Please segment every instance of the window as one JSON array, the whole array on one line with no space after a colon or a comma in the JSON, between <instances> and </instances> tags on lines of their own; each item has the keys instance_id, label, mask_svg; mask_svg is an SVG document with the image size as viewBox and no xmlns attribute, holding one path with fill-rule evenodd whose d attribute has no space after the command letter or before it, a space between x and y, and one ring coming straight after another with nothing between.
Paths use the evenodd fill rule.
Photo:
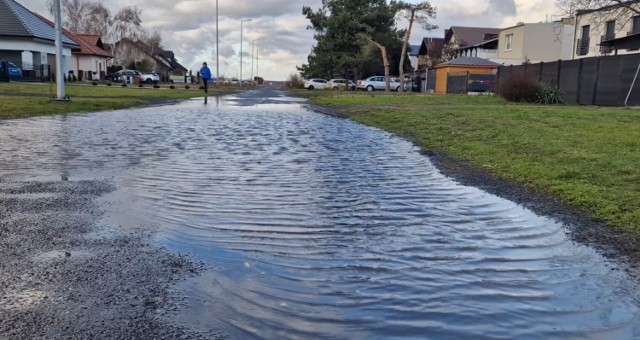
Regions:
<instances>
[{"instance_id":1,"label":"window","mask_svg":"<svg viewBox=\"0 0 640 340\"><path fill-rule=\"evenodd\" d=\"M608 21L606 24L606 36L607 40L615 38L615 22L613 19L612 21Z\"/></svg>"},{"instance_id":2,"label":"window","mask_svg":"<svg viewBox=\"0 0 640 340\"><path fill-rule=\"evenodd\" d=\"M635 16L634 18L633 16L632 30L631 34L640 33L640 16Z\"/></svg>"},{"instance_id":3,"label":"window","mask_svg":"<svg viewBox=\"0 0 640 340\"><path fill-rule=\"evenodd\" d=\"M513 34L510 34L506 35L506 45L505 50L507 51L511 51L513 46Z\"/></svg>"}]
</instances>

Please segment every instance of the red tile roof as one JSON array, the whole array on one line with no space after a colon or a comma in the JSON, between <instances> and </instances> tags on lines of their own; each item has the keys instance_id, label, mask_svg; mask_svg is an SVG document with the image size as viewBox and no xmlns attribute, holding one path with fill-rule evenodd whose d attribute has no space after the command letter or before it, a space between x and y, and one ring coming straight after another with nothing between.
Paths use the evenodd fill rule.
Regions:
<instances>
[{"instance_id":1,"label":"red tile roof","mask_svg":"<svg viewBox=\"0 0 640 340\"><path fill-rule=\"evenodd\" d=\"M74 34L69 32L68 35L81 46L80 51L74 51L73 54L88 55L93 55L102 57L113 58L112 54L102 48L103 46L100 35L94 35Z\"/></svg>"},{"instance_id":2,"label":"red tile roof","mask_svg":"<svg viewBox=\"0 0 640 340\"><path fill-rule=\"evenodd\" d=\"M90 55L109 58L113 58L113 55L109 52L105 50L100 36L98 35L75 34L68 30L63 28L63 33L79 45L81 46L78 50L78 48L72 49L72 54L81 55ZM42 16L34 12L34 14L51 26L55 28L55 23L54 23Z\"/></svg>"}]
</instances>

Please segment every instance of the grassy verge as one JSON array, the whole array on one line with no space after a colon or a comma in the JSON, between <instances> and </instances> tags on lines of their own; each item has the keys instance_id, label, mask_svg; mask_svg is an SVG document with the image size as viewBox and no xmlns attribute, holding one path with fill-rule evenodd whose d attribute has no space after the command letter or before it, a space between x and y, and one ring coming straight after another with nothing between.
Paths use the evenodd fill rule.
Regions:
<instances>
[{"instance_id":1,"label":"grassy verge","mask_svg":"<svg viewBox=\"0 0 640 340\"><path fill-rule=\"evenodd\" d=\"M516 181L555 195L567 202L587 211L595 218L636 234L640 233L640 138L640 110L570 106L511 105L499 98L482 96L393 95L327 94L311 96L310 100L316 104L334 106L351 115L352 119L365 124L378 127L405 137L427 149L448 154L454 157L469 161L503 178Z\"/></svg>"},{"instance_id":2,"label":"grassy verge","mask_svg":"<svg viewBox=\"0 0 640 340\"><path fill-rule=\"evenodd\" d=\"M105 99L95 98L75 98L69 103L51 102L48 98L42 97L30 97L4 96L0 95L0 119L21 118L35 116L76 112L84 112L117 109L147 104L148 102L141 99L131 98Z\"/></svg>"},{"instance_id":3,"label":"grassy verge","mask_svg":"<svg viewBox=\"0 0 640 340\"><path fill-rule=\"evenodd\" d=\"M199 85L191 85L189 89L185 89L184 85L175 85L175 89L170 89L168 85L163 85L157 89L145 84L142 89L136 86L122 87L115 83L111 86L101 85L94 86L89 83L81 84L70 84L65 86L65 93L73 100L68 103L60 103L50 102L48 98L56 95L56 84L44 83L0 83L0 119L28 117L42 115L117 109L154 103L160 103L164 101L186 99L203 96L203 91L198 89ZM228 92L235 89L228 87L210 88L209 92L211 96Z\"/></svg>"}]
</instances>

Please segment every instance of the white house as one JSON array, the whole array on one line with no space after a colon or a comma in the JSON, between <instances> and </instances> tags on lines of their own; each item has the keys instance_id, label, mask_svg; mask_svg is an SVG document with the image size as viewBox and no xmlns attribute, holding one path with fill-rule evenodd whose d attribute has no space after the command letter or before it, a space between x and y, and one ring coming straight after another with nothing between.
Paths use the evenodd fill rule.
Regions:
<instances>
[{"instance_id":1,"label":"white house","mask_svg":"<svg viewBox=\"0 0 640 340\"><path fill-rule=\"evenodd\" d=\"M574 27L571 20L563 20L563 21L543 23L518 23L517 25L500 30L498 41L497 57L490 60L506 65L519 65L525 62L535 63L544 62L551 62L559 60L568 60L572 59L572 53L574 38Z\"/></svg>"},{"instance_id":2,"label":"white house","mask_svg":"<svg viewBox=\"0 0 640 340\"><path fill-rule=\"evenodd\" d=\"M37 72L41 65L51 65L51 71L55 73L55 30L45 21L40 17L13 0L0 0L0 59L13 62L23 69L23 73L27 74L31 71ZM65 73L71 69L71 61L72 49L81 47L67 36L63 34L63 68Z\"/></svg>"},{"instance_id":3,"label":"white house","mask_svg":"<svg viewBox=\"0 0 640 340\"><path fill-rule=\"evenodd\" d=\"M575 19L575 36L573 54L573 59L615 54L626 54L639 53L638 43L640 40L640 1L637 0L624 3L637 11L634 11L622 5L614 5L592 10L578 10Z\"/></svg>"}]
</instances>

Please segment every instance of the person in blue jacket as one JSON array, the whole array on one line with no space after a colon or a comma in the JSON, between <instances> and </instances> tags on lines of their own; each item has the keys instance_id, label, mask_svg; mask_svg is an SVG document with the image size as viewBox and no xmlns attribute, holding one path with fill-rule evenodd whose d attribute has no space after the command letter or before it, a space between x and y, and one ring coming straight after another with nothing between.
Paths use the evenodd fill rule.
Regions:
<instances>
[{"instance_id":1,"label":"person in blue jacket","mask_svg":"<svg viewBox=\"0 0 640 340\"><path fill-rule=\"evenodd\" d=\"M204 86L204 92L207 93L208 91L208 83L211 79L212 78L210 69L208 67L206 62L204 62L202 67L199 72L202 78Z\"/></svg>"}]
</instances>

